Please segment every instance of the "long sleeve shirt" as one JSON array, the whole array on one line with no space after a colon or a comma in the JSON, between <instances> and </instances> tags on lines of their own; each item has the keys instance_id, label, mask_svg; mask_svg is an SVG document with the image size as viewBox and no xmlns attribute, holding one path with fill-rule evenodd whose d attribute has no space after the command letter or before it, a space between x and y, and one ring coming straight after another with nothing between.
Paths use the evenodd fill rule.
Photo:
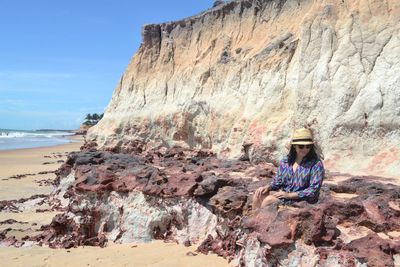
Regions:
<instances>
[{"instance_id":1,"label":"long sleeve shirt","mask_svg":"<svg viewBox=\"0 0 400 267\"><path fill-rule=\"evenodd\" d=\"M287 156L282 160L281 160L275 176L273 180L270 185L270 189L275 191L280 189L286 192L297 192L300 200L305 200L312 199L318 197L319 191L321 187L324 174L324 168L321 160L310 160L308 161L304 159L297 168L295 172L290 164L289 166Z\"/></svg>"}]
</instances>

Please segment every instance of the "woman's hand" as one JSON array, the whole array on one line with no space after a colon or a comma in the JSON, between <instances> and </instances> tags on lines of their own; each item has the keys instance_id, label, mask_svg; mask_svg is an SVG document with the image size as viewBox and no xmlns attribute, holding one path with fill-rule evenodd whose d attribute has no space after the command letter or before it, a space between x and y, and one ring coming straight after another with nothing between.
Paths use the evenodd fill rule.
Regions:
<instances>
[{"instance_id":1,"label":"woman's hand","mask_svg":"<svg viewBox=\"0 0 400 267\"><path fill-rule=\"evenodd\" d=\"M280 191L275 193L271 196L273 196L280 199L296 199L298 198L298 194L294 192L295 193L289 193L282 191Z\"/></svg>"},{"instance_id":2,"label":"woman's hand","mask_svg":"<svg viewBox=\"0 0 400 267\"><path fill-rule=\"evenodd\" d=\"M278 191L280 192L277 192L271 195L277 198L282 199L287 198L287 195L288 193L282 191Z\"/></svg>"},{"instance_id":3,"label":"woman's hand","mask_svg":"<svg viewBox=\"0 0 400 267\"><path fill-rule=\"evenodd\" d=\"M255 196L256 198L260 198L261 196L266 194L270 191L270 187L268 186L264 186L266 187L261 187L256 190L255 192Z\"/></svg>"}]
</instances>

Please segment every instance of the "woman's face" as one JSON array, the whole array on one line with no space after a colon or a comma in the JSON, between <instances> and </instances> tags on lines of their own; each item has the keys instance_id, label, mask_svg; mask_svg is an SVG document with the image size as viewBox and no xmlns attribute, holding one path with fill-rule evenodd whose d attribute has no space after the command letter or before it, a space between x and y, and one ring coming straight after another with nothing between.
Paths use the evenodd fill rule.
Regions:
<instances>
[{"instance_id":1,"label":"woman's face","mask_svg":"<svg viewBox=\"0 0 400 267\"><path fill-rule=\"evenodd\" d=\"M312 144L310 145L294 145L296 150L296 154L303 158L308 154L312 146Z\"/></svg>"}]
</instances>

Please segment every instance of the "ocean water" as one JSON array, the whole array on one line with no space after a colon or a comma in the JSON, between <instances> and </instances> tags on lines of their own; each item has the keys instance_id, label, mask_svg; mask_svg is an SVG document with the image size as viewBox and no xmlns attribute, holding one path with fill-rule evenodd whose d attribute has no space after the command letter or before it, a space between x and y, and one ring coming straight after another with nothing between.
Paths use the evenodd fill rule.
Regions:
<instances>
[{"instance_id":1,"label":"ocean water","mask_svg":"<svg viewBox=\"0 0 400 267\"><path fill-rule=\"evenodd\" d=\"M74 134L66 131L50 130L36 130L30 131L22 130L0 129L0 150L9 150L16 149L29 148L51 146L68 143L71 141L67 137Z\"/></svg>"}]
</instances>

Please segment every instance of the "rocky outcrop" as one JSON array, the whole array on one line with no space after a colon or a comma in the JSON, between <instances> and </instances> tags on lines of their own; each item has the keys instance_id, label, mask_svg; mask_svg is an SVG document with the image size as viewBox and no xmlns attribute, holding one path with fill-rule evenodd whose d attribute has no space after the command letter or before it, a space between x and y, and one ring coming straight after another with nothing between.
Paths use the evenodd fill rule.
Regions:
<instances>
[{"instance_id":1,"label":"rocky outcrop","mask_svg":"<svg viewBox=\"0 0 400 267\"><path fill-rule=\"evenodd\" d=\"M89 125L81 124L79 128L80 129L75 130L74 133L76 135L86 135L91 126Z\"/></svg>"},{"instance_id":2,"label":"rocky outcrop","mask_svg":"<svg viewBox=\"0 0 400 267\"><path fill-rule=\"evenodd\" d=\"M284 151L284 147L294 128L306 125L313 129L317 140L325 153L327 168L344 172L373 174L381 176L397 177L400 170L400 135L399 131L400 119L400 45L400 3L396 0L350 0L336 1L314 0L238 0L221 3L198 15L178 21L144 26L142 44L132 59L116 88L102 120L88 132L102 147L130 149L130 142L139 140L151 146L163 145L171 147L177 145L193 148L210 148L221 156L233 158L239 155L243 144L249 145L249 156L252 161L271 159L278 160Z\"/></svg>"},{"instance_id":3,"label":"rocky outcrop","mask_svg":"<svg viewBox=\"0 0 400 267\"><path fill-rule=\"evenodd\" d=\"M254 211L250 208L251 197L256 188L270 181L275 171L275 166L268 164L253 165L247 161L221 160L208 150L189 150L177 147L170 149L160 147L139 153L125 154L90 149L71 154L66 162L58 172L59 184L54 194L66 211L56 216L42 234L32 239L53 247L72 247L82 245L104 245L108 243L143 242L158 239L190 245L198 245L198 251L206 253L212 251L233 261L238 266L347 266L393 266L400 261L400 187L393 185L374 182L375 177L352 177L337 184L332 174L325 180L318 203L297 202L290 206L277 205Z\"/></svg>"},{"instance_id":4,"label":"rocky outcrop","mask_svg":"<svg viewBox=\"0 0 400 267\"><path fill-rule=\"evenodd\" d=\"M154 239L198 245L198 250L205 253L212 251L243 266L392 266L400 264L400 214L399 189L398 185L379 183L384 175L397 177L400 170L400 110L398 104L400 100L400 5L397 0L356 0L352 1L304 0L239 0L235 1L219 1L210 9L198 15L180 21L144 26L142 44L122 76L102 120L88 132L88 141L79 153L72 153L58 172L57 189L52 197L57 205L65 209L35 240L53 247L70 247L82 245L104 245L108 243L145 242ZM250 208L251 197L256 188L269 182L275 171L274 165L285 151L285 146L294 127L310 127L326 156L325 165L329 170L317 204L298 202L291 205L277 205L254 211ZM16 209L15 203L3 203L4 208ZM353 173L340 176L332 171ZM0 233L0 240L7 237Z\"/></svg>"}]
</instances>

